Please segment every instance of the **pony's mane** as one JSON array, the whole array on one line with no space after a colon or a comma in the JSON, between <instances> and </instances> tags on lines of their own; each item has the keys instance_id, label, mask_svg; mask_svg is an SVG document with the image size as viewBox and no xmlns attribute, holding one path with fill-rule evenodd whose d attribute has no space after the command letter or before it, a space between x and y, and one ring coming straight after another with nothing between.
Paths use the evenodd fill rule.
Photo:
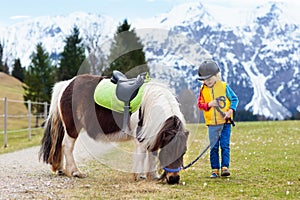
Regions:
<instances>
[{"instance_id":1,"label":"pony's mane","mask_svg":"<svg viewBox=\"0 0 300 200\"><path fill-rule=\"evenodd\" d=\"M156 138L156 134L162 129L166 122L170 117L177 116L182 123L185 129L185 120L183 115L180 110L179 103L176 98L176 97L169 88L164 84L153 80L148 83L145 86L142 99L141 110L143 114L143 121L147 121L147 125L143 127L139 136L145 140L146 145L154 144Z\"/></svg>"}]
</instances>

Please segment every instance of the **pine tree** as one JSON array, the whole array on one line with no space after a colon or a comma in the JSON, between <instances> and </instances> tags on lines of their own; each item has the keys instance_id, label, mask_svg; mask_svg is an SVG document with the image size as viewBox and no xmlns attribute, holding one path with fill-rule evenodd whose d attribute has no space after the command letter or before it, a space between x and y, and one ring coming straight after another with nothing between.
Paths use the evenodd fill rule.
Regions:
<instances>
[{"instance_id":1,"label":"pine tree","mask_svg":"<svg viewBox=\"0 0 300 200\"><path fill-rule=\"evenodd\" d=\"M59 71L59 75L58 79L61 80L65 80L70 79L77 75L81 65L83 62L85 58L85 49L82 43L82 38L78 37L80 33L78 27L74 26L72 32L70 36L66 38L65 42L66 44L62 53L61 54L60 64Z\"/></svg>"},{"instance_id":2,"label":"pine tree","mask_svg":"<svg viewBox=\"0 0 300 200\"><path fill-rule=\"evenodd\" d=\"M21 62L19 58L17 59L16 60L15 58L12 72L12 76L16 78L22 82L24 81L24 69L21 65Z\"/></svg>"},{"instance_id":3,"label":"pine tree","mask_svg":"<svg viewBox=\"0 0 300 200\"><path fill-rule=\"evenodd\" d=\"M131 25L125 19L122 24L120 24L114 37L114 41L112 45L110 50L110 54L108 58L109 66L102 74L106 76L111 76L113 70L118 70L126 74L128 78L135 77L142 72L149 71L143 50L143 46L139 38L136 34L134 29L131 29Z\"/></svg>"},{"instance_id":4,"label":"pine tree","mask_svg":"<svg viewBox=\"0 0 300 200\"><path fill-rule=\"evenodd\" d=\"M33 52L31 56L31 63L29 66L27 71L25 71L24 82L25 84L24 89L25 91L23 97L25 102L29 100L35 102L50 102L51 98L51 93L54 82L53 72L55 72L54 68L51 64L49 54L45 50L42 45L42 43L38 43L36 47L36 52ZM34 114L43 113L44 109L43 105L37 104L32 104L32 111ZM36 127L38 124L38 117L36 117Z\"/></svg>"},{"instance_id":5,"label":"pine tree","mask_svg":"<svg viewBox=\"0 0 300 200\"><path fill-rule=\"evenodd\" d=\"M7 59L3 64L3 46L0 42L0 72L5 72L3 73L9 74L9 68L7 63Z\"/></svg>"},{"instance_id":6,"label":"pine tree","mask_svg":"<svg viewBox=\"0 0 300 200\"><path fill-rule=\"evenodd\" d=\"M2 66L3 72L7 74L9 74L9 65L8 67L7 60Z\"/></svg>"},{"instance_id":7,"label":"pine tree","mask_svg":"<svg viewBox=\"0 0 300 200\"><path fill-rule=\"evenodd\" d=\"M1 43L0 44L0 72L3 72L4 70L3 63L2 58L3 60L3 47Z\"/></svg>"}]
</instances>

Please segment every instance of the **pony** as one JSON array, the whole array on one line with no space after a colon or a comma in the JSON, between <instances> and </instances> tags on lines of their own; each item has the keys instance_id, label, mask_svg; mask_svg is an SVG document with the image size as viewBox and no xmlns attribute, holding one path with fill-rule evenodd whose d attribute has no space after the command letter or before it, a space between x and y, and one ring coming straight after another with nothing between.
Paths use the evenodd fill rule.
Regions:
<instances>
[{"instance_id":1,"label":"pony","mask_svg":"<svg viewBox=\"0 0 300 200\"><path fill-rule=\"evenodd\" d=\"M133 172L135 180L144 179L156 180L165 179L169 185L179 183L180 178L179 171L164 171L163 175L159 176L159 170L163 168L170 169L176 169L183 166L183 157L187 149L187 141L189 132L186 128L186 123L175 95L171 91L166 85L153 80L149 81L144 87L141 103L137 111L130 114L125 132L121 130L122 124L123 113L113 111L95 103L93 96L96 86L102 81L108 77L86 74L82 75L78 75L69 80L59 82L55 84L53 88L50 107L48 117L45 123L43 136L39 153L39 159L46 163L51 165L52 171L61 175L66 175L72 177L83 178L87 176L79 170L75 162L73 151L76 140L80 134L88 134L88 136L97 141L108 142L119 142L131 140L135 140L135 152L133 158Z\"/></svg>"}]
</instances>

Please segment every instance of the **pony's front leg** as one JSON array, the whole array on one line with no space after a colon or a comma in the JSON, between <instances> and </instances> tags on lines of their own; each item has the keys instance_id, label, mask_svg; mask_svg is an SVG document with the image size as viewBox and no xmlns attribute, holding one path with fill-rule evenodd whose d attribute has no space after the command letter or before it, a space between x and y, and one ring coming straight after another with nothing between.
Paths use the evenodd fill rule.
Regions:
<instances>
[{"instance_id":1,"label":"pony's front leg","mask_svg":"<svg viewBox=\"0 0 300 200\"><path fill-rule=\"evenodd\" d=\"M77 167L75 161L73 154L74 147L76 139L71 137L66 133L65 132L64 138L62 143L63 151L66 161L65 174L68 176L70 176L82 178L86 177L86 175L80 172Z\"/></svg>"},{"instance_id":2,"label":"pony's front leg","mask_svg":"<svg viewBox=\"0 0 300 200\"><path fill-rule=\"evenodd\" d=\"M144 168L145 160L146 151L142 148L138 141L136 141L136 145L135 152L133 158L133 170L134 178L136 181L144 179L146 179L145 170Z\"/></svg>"},{"instance_id":3,"label":"pony's front leg","mask_svg":"<svg viewBox=\"0 0 300 200\"><path fill-rule=\"evenodd\" d=\"M146 161L145 165L146 163L147 169L147 179L154 180L159 180L160 177L157 171L157 152L151 152L147 151Z\"/></svg>"}]
</instances>

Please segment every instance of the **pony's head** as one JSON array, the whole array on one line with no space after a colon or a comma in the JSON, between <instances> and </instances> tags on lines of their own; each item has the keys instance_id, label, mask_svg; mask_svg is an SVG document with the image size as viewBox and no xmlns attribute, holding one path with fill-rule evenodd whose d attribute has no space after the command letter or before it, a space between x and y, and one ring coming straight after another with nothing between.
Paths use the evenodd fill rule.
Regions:
<instances>
[{"instance_id":1,"label":"pony's head","mask_svg":"<svg viewBox=\"0 0 300 200\"><path fill-rule=\"evenodd\" d=\"M179 103L175 96L167 85L153 81L150 81L144 88L143 96L142 99L141 112L139 112L139 124L141 124L141 130L139 130L137 136L140 140L145 139L143 142L148 145L147 150L157 155L160 162L160 167L164 168L164 173L161 178L165 178L169 184L174 184L179 183L180 178L179 173L183 166L183 157L187 149L187 141L189 132L185 129L185 120L180 108Z\"/></svg>"},{"instance_id":2,"label":"pony's head","mask_svg":"<svg viewBox=\"0 0 300 200\"><path fill-rule=\"evenodd\" d=\"M178 117L174 115L166 120L162 128L159 132L156 139L155 144L151 150L152 151L157 151L161 167L165 170L161 178L166 178L167 184L175 184L179 183L180 177L179 172L183 166L183 157L187 149L187 141L189 133L184 127L184 125Z\"/></svg>"}]
</instances>

